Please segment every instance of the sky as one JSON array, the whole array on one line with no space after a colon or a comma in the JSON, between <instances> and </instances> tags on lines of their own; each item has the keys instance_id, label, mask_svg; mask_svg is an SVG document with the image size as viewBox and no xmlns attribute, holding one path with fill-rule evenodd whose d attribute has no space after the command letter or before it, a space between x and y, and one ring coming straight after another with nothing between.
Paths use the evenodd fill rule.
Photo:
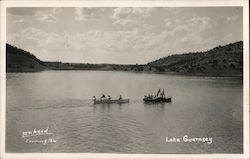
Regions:
<instances>
[{"instance_id":1,"label":"sky","mask_svg":"<svg viewBox=\"0 0 250 159\"><path fill-rule=\"evenodd\" d=\"M122 7L118 8L114 7L71 8L67 7L51 8L39 7L20 8L7 8L7 43L30 52L43 61L56 61L80 63L104 63L127 64L144 64L154 60L174 54L176 54L208 50L219 45L223 45L243 40L243 11L242 7L146 7Z\"/></svg>"}]
</instances>

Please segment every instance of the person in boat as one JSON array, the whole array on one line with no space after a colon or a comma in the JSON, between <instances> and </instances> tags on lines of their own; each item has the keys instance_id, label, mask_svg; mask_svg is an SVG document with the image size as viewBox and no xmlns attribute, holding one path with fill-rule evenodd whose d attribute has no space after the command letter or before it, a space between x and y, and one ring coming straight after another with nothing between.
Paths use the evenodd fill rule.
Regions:
<instances>
[{"instance_id":1,"label":"person in boat","mask_svg":"<svg viewBox=\"0 0 250 159\"><path fill-rule=\"evenodd\" d=\"M164 88L163 90L160 95L161 95L162 98L165 98Z\"/></svg>"},{"instance_id":2,"label":"person in boat","mask_svg":"<svg viewBox=\"0 0 250 159\"><path fill-rule=\"evenodd\" d=\"M108 100L111 100L111 96L109 94L108 96Z\"/></svg>"},{"instance_id":3,"label":"person in boat","mask_svg":"<svg viewBox=\"0 0 250 159\"><path fill-rule=\"evenodd\" d=\"M156 96L158 97L161 92L161 89L159 89Z\"/></svg>"},{"instance_id":4,"label":"person in boat","mask_svg":"<svg viewBox=\"0 0 250 159\"><path fill-rule=\"evenodd\" d=\"M106 97L103 93L101 97L100 96L101 101L102 99L106 99Z\"/></svg>"},{"instance_id":5,"label":"person in boat","mask_svg":"<svg viewBox=\"0 0 250 159\"><path fill-rule=\"evenodd\" d=\"M122 100L122 96L120 94L119 99L120 100Z\"/></svg>"}]
</instances>

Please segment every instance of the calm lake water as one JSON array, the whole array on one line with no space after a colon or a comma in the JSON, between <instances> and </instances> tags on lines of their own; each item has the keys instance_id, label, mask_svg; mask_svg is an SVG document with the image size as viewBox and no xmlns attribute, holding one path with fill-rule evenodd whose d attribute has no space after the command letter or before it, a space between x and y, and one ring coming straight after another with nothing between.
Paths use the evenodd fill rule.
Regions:
<instances>
[{"instance_id":1,"label":"calm lake water","mask_svg":"<svg viewBox=\"0 0 250 159\"><path fill-rule=\"evenodd\" d=\"M7 87L6 96L7 102L6 111L6 152L71 152L116 153L243 153L243 85L241 79L221 77L220 78L210 77L203 77L137 73L127 72L97 71L46 71L37 73L7 73ZM164 88L166 96L172 96L172 103L147 105L142 102L143 95L151 93L152 94L156 93L159 88ZM114 104L110 105L93 105L92 100L92 96L101 96L102 93L111 95L114 98L118 98L121 93L124 98L130 98L130 103L119 105ZM22 132L37 130L49 128L48 132L53 134L47 135L33 136L22 138ZM186 135L190 138L212 138L212 144L200 142L185 142L181 139ZM166 137L171 138L180 138L181 142L166 142ZM47 140L46 144L41 141Z\"/></svg>"}]
</instances>

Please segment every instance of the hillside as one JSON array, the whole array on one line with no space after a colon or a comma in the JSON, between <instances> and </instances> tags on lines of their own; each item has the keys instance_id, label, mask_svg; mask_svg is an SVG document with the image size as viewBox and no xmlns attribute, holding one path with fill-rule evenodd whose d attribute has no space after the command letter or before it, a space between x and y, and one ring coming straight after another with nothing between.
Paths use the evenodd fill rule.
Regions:
<instances>
[{"instance_id":1,"label":"hillside","mask_svg":"<svg viewBox=\"0 0 250 159\"><path fill-rule=\"evenodd\" d=\"M9 72L30 72L41 71L47 68L47 67L42 61L37 58L32 54L28 52L8 44L6 44L6 71Z\"/></svg>"},{"instance_id":2,"label":"hillside","mask_svg":"<svg viewBox=\"0 0 250 159\"><path fill-rule=\"evenodd\" d=\"M223 46L219 46L207 51L201 52L196 52L181 54L173 55L156 60L143 65L130 65L108 64L99 64L77 63L50 62L45 62L40 60L30 53L21 49L15 47L8 44L6 45L7 65L7 72L30 72L41 71L46 69L57 70L99 70L122 71L144 72L161 73L171 73L189 75L221 76L243 76L243 42L239 42L233 43Z\"/></svg>"},{"instance_id":3,"label":"hillside","mask_svg":"<svg viewBox=\"0 0 250 159\"><path fill-rule=\"evenodd\" d=\"M186 74L193 74L219 75L228 76L233 75L242 76L243 72L243 42L242 41L233 43L223 46L219 46L212 49L208 51L182 54L168 56L149 63L147 65L156 70L154 71L165 72L176 72Z\"/></svg>"}]
</instances>

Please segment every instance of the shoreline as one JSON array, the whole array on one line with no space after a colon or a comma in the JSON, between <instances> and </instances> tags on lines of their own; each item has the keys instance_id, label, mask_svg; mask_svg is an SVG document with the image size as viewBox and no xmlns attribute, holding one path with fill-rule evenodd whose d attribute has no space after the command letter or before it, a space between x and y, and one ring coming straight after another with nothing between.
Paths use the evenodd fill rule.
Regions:
<instances>
[{"instance_id":1,"label":"shoreline","mask_svg":"<svg viewBox=\"0 0 250 159\"><path fill-rule=\"evenodd\" d=\"M189 76L212 77L234 77L243 78L243 44L242 40L237 42L228 44L223 46L219 46L204 52L192 52L167 56L144 64L123 64L101 63L74 63L55 61L42 61L37 58L32 54L21 49L19 49L11 45L6 44L7 48L7 55L6 72L39 72L47 70L55 70L59 71L64 70L99 71L114 71L131 72L140 73L159 74L176 75Z\"/></svg>"},{"instance_id":2,"label":"shoreline","mask_svg":"<svg viewBox=\"0 0 250 159\"><path fill-rule=\"evenodd\" d=\"M212 74L200 73L196 73L178 72L167 72L149 71L133 71L115 70L101 70L95 69L97 70L92 69L86 70L88 69L44 69L46 70L42 70L22 71L10 71L5 73L37 73L45 71L107 71L124 72L142 73L151 74L160 74L171 75L188 76L206 77L232 77L239 78L243 79L243 74Z\"/></svg>"}]
</instances>

